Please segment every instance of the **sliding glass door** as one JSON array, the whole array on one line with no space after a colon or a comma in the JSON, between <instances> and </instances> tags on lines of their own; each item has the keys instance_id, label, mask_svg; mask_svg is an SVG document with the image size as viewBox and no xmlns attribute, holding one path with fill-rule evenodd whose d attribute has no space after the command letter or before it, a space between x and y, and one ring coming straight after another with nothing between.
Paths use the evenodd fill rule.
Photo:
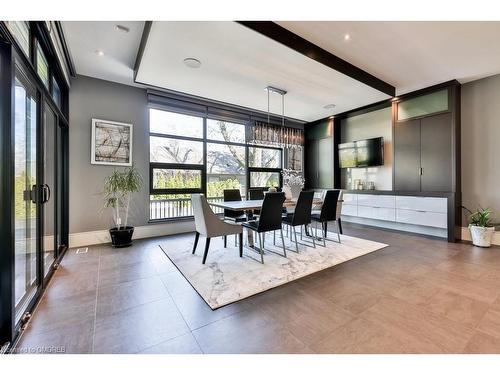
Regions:
<instances>
[{"instance_id":1,"label":"sliding glass door","mask_svg":"<svg viewBox=\"0 0 500 375\"><path fill-rule=\"evenodd\" d=\"M15 215L14 229L15 265L15 301L16 323L20 319L22 314L35 294L39 285L37 272L38 266L38 248L37 244L38 232L37 219L38 215L37 198L37 131L38 127L37 118L38 102L36 89L30 85L28 80L17 70L15 80L14 106L15 114L14 155L14 193Z\"/></svg>"}]
</instances>

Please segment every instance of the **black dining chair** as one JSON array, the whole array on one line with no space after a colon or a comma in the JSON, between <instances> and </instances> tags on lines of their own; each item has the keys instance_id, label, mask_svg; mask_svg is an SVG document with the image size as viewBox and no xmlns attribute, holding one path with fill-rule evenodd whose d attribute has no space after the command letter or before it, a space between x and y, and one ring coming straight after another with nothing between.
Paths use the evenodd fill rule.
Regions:
<instances>
[{"instance_id":1,"label":"black dining chair","mask_svg":"<svg viewBox=\"0 0 500 375\"><path fill-rule=\"evenodd\" d=\"M236 211L232 210L224 209L224 220L229 221L236 223L240 223L248 220L244 211ZM239 189L224 189L223 192L223 202L242 201L241 195ZM227 246L227 236L224 239L224 245ZM235 245L236 243L236 235L235 237Z\"/></svg>"},{"instance_id":2,"label":"black dining chair","mask_svg":"<svg viewBox=\"0 0 500 375\"><path fill-rule=\"evenodd\" d=\"M290 214L283 218L283 223L291 227L293 231L295 242L296 250L298 253L298 244L296 230L295 228L298 226L304 226L307 234L307 227L311 222L311 215L312 207L314 196L314 191L301 191L296 204L293 214ZM313 247L316 247L315 243L314 234L312 237Z\"/></svg>"},{"instance_id":3,"label":"black dining chair","mask_svg":"<svg viewBox=\"0 0 500 375\"><path fill-rule=\"evenodd\" d=\"M282 238L283 254L277 254L286 257L286 251L282 228L282 218L281 209L285 200L285 196L284 193L274 192L269 192L265 194L262 206L259 220L242 223L242 226L252 230L258 234L260 249L261 261L262 265L264 263L263 252L264 248L263 235L266 232L276 231L279 230Z\"/></svg>"},{"instance_id":4,"label":"black dining chair","mask_svg":"<svg viewBox=\"0 0 500 375\"><path fill-rule=\"evenodd\" d=\"M324 198L322 207L320 213L313 213L310 218L317 223L322 223L323 242L326 247L326 235L327 225L328 221L335 221L337 232L338 240L339 244L341 242L340 235L340 230L339 221L340 217L338 217L337 212L337 207L338 201L340 194L340 190L327 190ZM317 235L317 225L316 227L316 237Z\"/></svg>"}]
</instances>

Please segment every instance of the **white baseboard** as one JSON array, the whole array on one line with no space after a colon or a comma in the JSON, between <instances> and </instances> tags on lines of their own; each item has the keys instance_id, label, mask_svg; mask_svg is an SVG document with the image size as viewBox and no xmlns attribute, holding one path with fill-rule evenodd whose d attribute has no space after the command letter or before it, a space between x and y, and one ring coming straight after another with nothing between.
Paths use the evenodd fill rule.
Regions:
<instances>
[{"instance_id":1,"label":"white baseboard","mask_svg":"<svg viewBox=\"0 0 500 375\"><path fill-rule=\"evenodd\" d=\"M135 227L134 232L133 239L147 238L168 235L179 233L184 233L194 231L194 223L193 219L188 221L182 221L169 223L153 224ZM103 230L74 233L70 233L69 238L69 247L71 248L99 244L109 243L111 241L108 229Z\"/></svg>"},{"instance_id":2,"label":"white baseboard","mask_svg":"<svg viewBox=\"0 0 500 375\"><path fill-rule=\"evenodd\" d=\"M469 229L466 227L462 227L461 230L461 239L465 241L472 241ZM496 245L500 245L500 231L495 231L492 240L492 244Z\"/></svg>"}]
</instances>

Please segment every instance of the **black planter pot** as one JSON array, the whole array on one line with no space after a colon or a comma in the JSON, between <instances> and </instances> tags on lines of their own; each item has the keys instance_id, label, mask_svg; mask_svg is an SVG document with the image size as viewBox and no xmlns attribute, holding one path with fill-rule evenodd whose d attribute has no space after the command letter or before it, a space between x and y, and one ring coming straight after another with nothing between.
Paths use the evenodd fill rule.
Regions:
<instances>
[{"instance_id":1,"label":"black planter pot","mask_svg":"<svg viewBox=\"0 0 500 375\"><path fill-rule=\"evenodd\" d=\"M134 231L134 227L128 226L127 227L119 229L115 227L110 229L109 231L111 238L113 247L126 247L131 245L132 243L132 236Z\"/></svg>"}]
</instances>

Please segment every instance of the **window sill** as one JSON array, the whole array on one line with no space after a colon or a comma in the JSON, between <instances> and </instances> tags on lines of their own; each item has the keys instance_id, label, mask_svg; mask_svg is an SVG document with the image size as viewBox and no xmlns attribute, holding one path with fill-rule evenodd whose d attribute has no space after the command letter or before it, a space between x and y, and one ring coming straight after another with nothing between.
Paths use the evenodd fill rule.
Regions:
<instances>
[{"instance_id":1,"label":"window sill","mask_svg":"<svg viewBox=\"0 0 500 375\"><path fill-rule=\"evenodd\" d=\"M179 222L192 221L194 220L194 216L189 216L185 217L170 218L160 219L152 219L148 221L148 224L159 224L172 223Z\"/></svg>"}]
</instances>

